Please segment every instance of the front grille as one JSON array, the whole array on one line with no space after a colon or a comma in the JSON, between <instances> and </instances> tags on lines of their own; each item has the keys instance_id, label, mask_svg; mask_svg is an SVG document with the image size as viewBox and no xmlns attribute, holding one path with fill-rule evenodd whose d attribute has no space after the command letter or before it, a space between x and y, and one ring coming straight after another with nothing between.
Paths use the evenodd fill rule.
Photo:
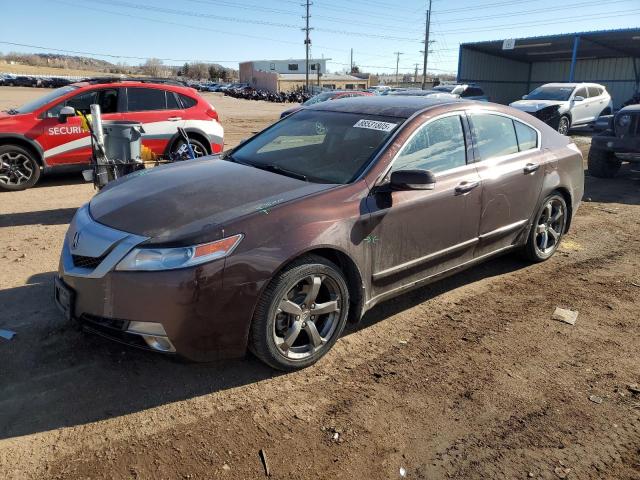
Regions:
<instances>
[{"instance_id":1,"label":"front grille","mask_svg":"<svg viewBox=\"0 0 640 480\"><path fill-rule=\"evenodd\" d=\"M104 259L106 255L99 257L93 257L76 255L72 255L72 258L74 266L80 268L93 269L97 268Z\"/></svg>"}]
</instances>

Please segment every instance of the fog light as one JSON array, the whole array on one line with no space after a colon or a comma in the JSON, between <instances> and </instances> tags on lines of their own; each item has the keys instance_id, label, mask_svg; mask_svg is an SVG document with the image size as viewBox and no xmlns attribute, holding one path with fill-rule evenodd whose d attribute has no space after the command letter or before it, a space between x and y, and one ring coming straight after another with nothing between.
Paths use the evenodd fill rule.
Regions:
<instances>
[{"instance_id":1,"label":"fog light","mask_svg":"<svg viewBox=\"0 0 640 480\"><path fill-rule=\"evenodd\" d=\"M176 352L175 348L168 338L165 330L161 323L153 322L148 322L130 321L126 332L141 335L149 347L155 350L165 352Z\"/></svg>"},{"instance_id":2,"label":"fog light","mask_svg":"<svg viewBox=\"0 0 640 480\"><path fill-rule=\"evenodd\" d=\"M175 352L175 348L172 344L167 337L159 336L152 336L142 335L145 341L149 347L155 350L165 352Z\"/></svg>"}]
</instances>

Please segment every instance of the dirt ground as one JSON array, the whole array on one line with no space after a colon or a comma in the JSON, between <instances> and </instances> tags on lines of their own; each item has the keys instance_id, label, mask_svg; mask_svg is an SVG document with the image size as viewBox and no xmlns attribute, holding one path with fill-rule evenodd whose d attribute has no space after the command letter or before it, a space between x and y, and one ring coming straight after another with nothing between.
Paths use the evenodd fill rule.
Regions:
<instances>
[{"instance_id":1,"label":"dirt ground","mask_svg":"<svg viewBox=\"0 0 640 480\"><path fill-rule=\"evenodd\" d=\"M11 479L73 478L242 479L266 478L259 451L264 450L272 478L393 479L397 478L522 479L640 479L640 397L628 385L640 382L640 175L627 167L613 180L586 179L585 202L558 253L544 264L528 265L514 256L504 256L440 282L389 301L368 313L361 324L349 328L330 354L313 367L293 374L277 374L253 358L210 364L182 364L162 356L134 350L82 333L65 321L53 306L52 283L64 232L76 208L88 200L94 191L76 176L49 178L26 192L0 193L0 327L18 332L11 342L0 339L0 477ZM228 146L275 120L283 106L211 96L226 128ZM42 90L0 88L0 108L18 104ZM556 305L580 311L575 327L550 320ZM588 137L576 139L586 149Z\"/></svg>"}]
</instances>

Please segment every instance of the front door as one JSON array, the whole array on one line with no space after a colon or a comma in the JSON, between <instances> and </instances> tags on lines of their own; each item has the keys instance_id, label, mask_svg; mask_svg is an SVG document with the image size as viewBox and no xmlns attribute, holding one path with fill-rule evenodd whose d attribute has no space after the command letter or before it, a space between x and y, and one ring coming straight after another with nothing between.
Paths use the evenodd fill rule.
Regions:
<instances>
[{"instance_id":1,"label":"front door","mask_svg":"<svg viewBox=\"0 0 640 480\"><path fill-rule=\"evenodd\" d=\"M572 125L577 125L587 123L592 120L591 107L592 105L588 96L588 91L587 87L581 87L576 89L572 98L572 107L571 111L572 115ZM574 98L582 96L583 100L577 101Z\"/></svg>"},{"instance_id":2,"label":"front door","mask_svg":"<svg viewBox=\"0 0 640 480\"><path fill-rule=\"evenodd\" d=\"M43 118L37 125L36 139L44 148L45 160L49 166L71 165L89 163L91 155L91 139L89 133L81 129L81 116L69 117L65 123L61 123L58 119L58 114L63 107L70 106L86 115L90 115L90 104L100 104L103 120L119 120L121 116L119 110L120 88L102 88L82 92L56 105L43 114Z\"/></svg>"},{"instance_id":3,"label":"front door","mask_svg":"<svg viewBox=\"0 0 640 480\"><path fill-rule=\"evenodd\" d=\"M368 207L371 214L371 234L365 239L372 249L372 297L396 290L414 282L424 279L472 259L473 247L477 241L478 225L481 203L481 190L480 180L473 163L467 161L469 140L465 132L465 120L461 114L455 113L429 120L414 132L393 162L391 172L400 170L417 169L429 170L435 174L436 182L433 190L380 191L371 195L368 200Z\"/></svg>"},{"instance_id":4,"label":"front door","mask_svg":"<svg viewBox=\"0 0 640 480\"><path fill-rule=\"evenodd\" d=\"M513 118L495 113L486 113L477 112L469 114L477 161L476 165L483 184L482 201L482 214L480 218L479 243L476 249L476 258L513 245L521 233L526 230L529 221L538 205L545 168L538 131L530 126Z\"/></svg>"}]
</instances>

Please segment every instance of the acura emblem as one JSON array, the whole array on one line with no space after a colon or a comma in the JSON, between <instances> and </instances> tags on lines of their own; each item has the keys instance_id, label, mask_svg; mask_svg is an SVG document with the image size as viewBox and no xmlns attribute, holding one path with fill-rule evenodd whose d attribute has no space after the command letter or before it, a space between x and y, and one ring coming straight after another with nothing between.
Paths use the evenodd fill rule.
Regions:
<instances>
[{"instance_id":1,"label":"acura emblem","mask_svg":"<svg viewBox=\"0 0 640 480\"><path fill-rule=\"evenodd\" d=\"M72 247L74 249L76 249L79 243L80 237L80 232L78 231L76 232L75 233L73 238Z\"/></svg>"}]
</instances>

